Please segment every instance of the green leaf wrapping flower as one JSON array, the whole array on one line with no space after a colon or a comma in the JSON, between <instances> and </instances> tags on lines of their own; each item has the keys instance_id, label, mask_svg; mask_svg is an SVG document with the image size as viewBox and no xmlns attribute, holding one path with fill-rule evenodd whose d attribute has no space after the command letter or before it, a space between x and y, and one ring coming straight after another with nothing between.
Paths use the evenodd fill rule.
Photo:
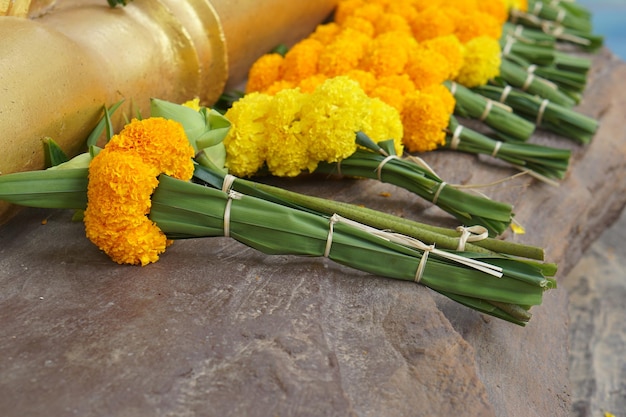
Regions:
<instances>
[{"instance_id":1,"label":"green leaf wrapping flower","mask_svg":"<svg viewBox=\"0 0 626 417\"><path fill-rule=\"evenodd\" d=\"M553 132L565 137L573 139L581 143L587 144L591 141L598 127L598 121L566 107L541 98L510 87L484 86L474 89L480 94L494 100L503 100L503 103L514 109L516 113L530 121L534 122L536 126Z\"/></svg>"}]
</instances>

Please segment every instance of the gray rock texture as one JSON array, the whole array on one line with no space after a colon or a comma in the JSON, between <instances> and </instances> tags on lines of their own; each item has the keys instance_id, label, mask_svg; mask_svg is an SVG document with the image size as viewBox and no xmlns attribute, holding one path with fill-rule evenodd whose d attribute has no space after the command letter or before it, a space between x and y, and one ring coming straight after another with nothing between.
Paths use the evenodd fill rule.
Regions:
<instances>
[{"instance_id":1,"label":"gray rock texture","mask_svg":"<svg viewBox=\"0 0 626 417\"><path fill-rule=\"evenodd\" d=\"M85 238L82 224L72 222L70 212L25 209L0 230L0 411L4 417L41 416L430 416L567 417L579 393L573 394L569 374L569 324L567 291L561 288L548 293L526 329L489 318L454 303L419 285L371 276L319 259L264 255L227 238L180 241L171 246L158 263L143 268L115 265ZM602 121L596 138L588 147L539 131L533 141L573 149L572 169L559 188L523 176L485 190L491 198L515 204L516 218L526 227L526 234L504 238L547 248L547 260L560 264L559 281L565 278L596 238L615 220L626 203L626 133L624 121L626 66L606 51L596 56L588 90L578 110ZM326 180L312 177L275 182L293 190L360 204L429 223L455 227L456 222L439 209L395 187L367 180ZM442 151L425 155L426 161L450 183L488 183L514 172L485 158Z\"/></svg>"},{"instance_id":2,"label":"gray rock texture","mask_svg":"<svg viewBox=\"0 0 626 417\"><path fill-rule=\"evenodd\" d=\"M624 320L626 309L624 302L626 298L626 249L623 243L626 226L626 211L615 224L599 238L563 282L563 287L569 291L570 333L570 379L573 417L588 417L601 415L608 411L618 417L626 417L626 324Z\"/></svg>"}]
</instances>

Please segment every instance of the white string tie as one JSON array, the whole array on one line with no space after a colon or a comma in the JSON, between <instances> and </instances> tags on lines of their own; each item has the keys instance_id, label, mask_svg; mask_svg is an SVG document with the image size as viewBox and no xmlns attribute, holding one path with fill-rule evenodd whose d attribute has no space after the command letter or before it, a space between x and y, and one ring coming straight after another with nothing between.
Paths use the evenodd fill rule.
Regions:
<instances>
[{"instance_id":1,"label":"white string tie","mask_svg":"<svg viewBox=\"0 0 626 417\"><path fill-rule=\"evenodd\" d=\"M468 227L462 226L457 227L457 231L461 232L457 249L457 251L465 251L465 247L466 243L470 243L483 240L488 238L488 231L485 227L478 225Z\"/></svg>"},{"instance_id":2,"label":"white string tie","mask_svg":"<svg viewBox=\"0 0 626 417\"><path fill-rule=\"evenodd\" d=\"M504 142L498 141L497 140L491 155L492 157L496 157L503 143Z\"/></svg>"},{"instance_id":3,"label":"white string tie","mask_svg":"<svg viewBox=\"0 0 626 417\"><path fill-rule=\"evenodd\" d=\"M237 177L230 174L227 174L224 178L222 187L222 191L226 193L228 193L231 189Z\"/></svg>"},{"instance_id":4,"label":"white string tie","mask_svg":"<svg viewBox=\"0 0 626 417\"><path fill-rule=\"evenodd\" d=\"M396 155L389 155L379 164L376 170L378 180L382 182L382 169L386 163L387 163L393 159L398 158Z\"/></svg>"},{"instance_id":5,"label":"white string tie","mask_svg":"<svg viewBox=\"0 0 626 417\"><path fill-rule=\"evenodd\" d=\"M550 103L548 99L544 99L542 102L540 107L538 113L536 121L536 126L540 126L542 122L544 115L546 109L549 103Z\"/></svg>"},{"instance_id":6,"label":"white string tie","mask_svg":"<svg viewBox=\"0 0 626 417\"><path fill-rule=\"evenodd\" d=\"M533 64L531 65L527 68L527 72L531 74L535 74L534 73L537 68L537 65Z\"/></svg>"},{"instance_id":7,"label":"white string tie","mask_svg":"<svg viewBox=\"0 0 626 417\"><path fill-rule=\"evenodd\" d=\"M479 119L480 121L484 121L487 118L491 111L493 106L493 101L489 99L487 99L487 102L484 110L482 115L481 115Z\"/></svg>"},{"instance_id":8,"label":"white string tie","mask_svg":"<svg viewBox=\"0 0 626 417\"><path fill-rule=\"evenodd\" d=\"M463 130L464 127L462 125L458 125L453 134L453 137L450 146L451 149L456 150L461 141L461 134Z\"/></svg>"},{"instance_id":9,"label":"white string tie","mask_svg":"<svg viewBox=\"0 0 626 417\"><path fill-rule=\"evenodd\" d=\"M516 41L516 39L515 38L511 36L507 36L507 41L505 47L503 48L502 55L506 57L507 56L509 55L513 46L513 45Z\"/></svg>"},{"instance_id":10,"label":"white string tie","mask_svg":"<svg viewBox=\"0 0 626 417\"><path fill-rule=\"evenodd\" d=\"M528 75L522 87L522 90L525 91L530 87L535 77L536 76L532 73L528 73Z\"/></svg>"},{"instance_id":11,"label":"white string tie","mask_svg":"<svg viewBox=\"0 0 626 417\"><path fill-rule=\"evenodd\" d=\"M509 85L507 85L503 90L501 95L500 100L499 98L500 103L505 103L509 95L512 90L512 87Z\"/></svg>"},{"instance_id":12,"label":"white string tie","mask_svg":"<svg viewBox=\"0 0 626 417\"><path fill-rule=\"evenodd\" d=\"M325 251L323 257L328 258L330 254L331 247L332 247L334 231L334 224L339 222L341 217L336 214L333 214L329 220L329 230L326 243Z\"/></svg>"},{"instance_id":13,"label":"white string tie","mask_svg":"<svg viewBox=\"0 0 626 417\"><path fill-rule=\"evenodd\" d=\"M228 193L228 197L225 208L224 213L224 225L223 223L224 235L226 237L230 237L230 223L231 211L232 201L241 199L244 195L230 189Z\"/></svg>"},{"instance_id":14,"label":"white string tie","mask_svg":"<svg viewBox=\"0 0 626 417\"><path fill-rule=\"evenodd\" d=\"M453 96L455 96L457 88L457 84L456 82L452 82L451 84L450 91Z\"/></svg>"},{"instance_id":15,"label":"white string tie","mask_svg":"<svg viewBox=\"0 0 626 417\"><path fill-rule=\"evenodd\" d=\"M441 182L436 192L432 201L432 203L436 205L437 202L440 194L443 189L447 184L445 181L443 182Z\"/></svg>"},{"instance_id":16,"label":"white string tie","mask_svg":"<svg viewBox=\"0 0 626 417\"><path fill-rule=\"evenodd\" d=\"M427 263L427 261L429 254L435 250L435 244L427 246L423 249L423 253L417 268L416 273L414 280L416 283L420 283L421 280Z\"/></svg>"},{"instance_id":17,"label":"white string tie","mask_svg":"<svg viewBox=\"0 0 626 417\"><path fill-rule=\"evenodd\" d=\"M358 229L389 242L424 251L415 277L415 281L419 282L422 278L423 273L429 254L433 254L498 278L503 276L502 268L488 263L458 255L452 252L436 249L434 245L428 245L417 239L397 233L381 230L372 227L334 214L331 218L331 228L336 223L342 223ZM324 253L329 253L332 242L332 234L329 233L330 237L327 240L327 251Z\"/></svg>"}]
</instances>

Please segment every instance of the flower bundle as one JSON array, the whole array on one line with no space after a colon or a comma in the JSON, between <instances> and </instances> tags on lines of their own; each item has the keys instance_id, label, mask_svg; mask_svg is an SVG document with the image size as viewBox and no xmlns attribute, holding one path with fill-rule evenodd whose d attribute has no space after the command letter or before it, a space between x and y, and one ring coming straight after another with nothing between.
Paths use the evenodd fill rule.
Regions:
<instances>
[{"instance_id":1,"label":"flower bundle","mask_svg":"<svg viewBox=\"0 0 626 417\"><path fill-rule=\"evenodd\" d=\"M531 121L537 126L553 132L565 137L573 139L581 143L586 144L590 142L598 127L598 123L596 120L576 112L567 107L552 102L546 98L542 98L514 89L509 86L503 87L488 85L474 89L484 96L497 101L513 108L516 113Z\"/></svg>"},{"instance_id":2,"label":"flower bundle","mask_svg":"<svg viewBox=\"0 0 626 417\"><path fill-rule=\"evenodd\" d=\"M513 24L520 24L532 29L526 33L530 36L540 36L535 33L539 31L550 37L562 42L567 42L590 51L594 50L601 46L603 41L602 37L592 33L591 13L583 6L573 1L562 1L530 0L526 9L512 9L510 19ZM535 35L531 35L534 31Z\"/></svg>"},{"instance_id":3,"label":"flower bundle","mask_svg":"<svg viewBox=\"0 0 626 417\"><path fill-rule=\"evenodd\" d=\"M70 161L53 169L0 176L0 199L23 205L85 209L85 225L87 236L118 263L145 265L157 261L171 239L228 236L265 253L326 257L341 264L378 275L420 283L471 308L520 325L525 325L530 318L530 306L541 304L544 291L555 287L555 281L545 276L552 268L492 253L476 253L459 250L443 250L404 235L379 229L336 215L329 216L313 210L243 194L222 183L222 190L188 182L194 149L199 147L194 138L189 138L193 145L177 143L189 128L171 120L152 117L141 121L133 120L92 159L89 154L89 168L75 167L76 161ZM173 150L171 137L176 138ZM220 171L205 171L220 175Z\"/></svg>"},{"instance_id":4,"label":"flower bundle","mask_svg":"<svg viewBox=\"0 0 626 417\"><path fill-rule=\"evenodd\" d=\"M521 170L526 172L545 182L554 184L553 179L562 179L567 171L571 154L569 150L555 148L529 143L504 142L496 140L460 124L452 116L448 133L449 139L446 143L446 148L474 154L481 154L502 160Z\"/></svg>"},{"instance_id":5,"label":"flower bundle","mask_svg":"<svg viewBox=\"0 0 626 417\"><path fill-rule=\"evenodd\" d=\"M225 164L231 174L245 178L266 170L277 176L295 176L305 172L337 174L376 179L407 189L450 213L466 225L482 225L493 235L501 234L512 221L512 209L510 205L465 192L447 183L427 168L412 161L400 158L403 153L402 136L403 124L397 111L377 98L369 98L355 81L342 75L325 81L309 94L288 87L274 94L250 93L234 103L224 116L232 122L232 127L224 140L227 155ZM420 112L412 112L411 117L428 116L433 107L426 107ZM447 123L450 117L447 112L442 112L443 122ZM384 143L384 149L376 143ZM422 105L428 102L422 99Z\"/></svg>"},{"instance_id":6,"label":"flower bundle","mask_svg":"<svg viewBox=\"0 0 626 417\"><path fill-rule=\"evenodd\" d=\"M567 112L551 111L557 106L570 109L577 101L586 81L584 69L589 67L585 60L556 51L556 37L519 24L512 35L508 17L528 11L526 2L489 1L420 2L414 1L391 2L380 0L341 0L338 5L333 22L320 25L313 34L282 55L275 53L264 55L250 69L247 91L274 94L282 90L296 87L305 92L313 89L327 78L344 75L357 81L368 96L380 99L400 112L404 131L402 141L408 152L425 152L448 146L451 114L484 122L502 141L526 141L533 135L539 119L543 127L551 128L555 123L542 120L541 101L532 118L528 113L527 107L510 106L482 93L482 87L488 84L513 88L521 95L525 92L550 100L551 121L558 115L574 124L587 126L585 140L595 131L587 118L571 110ZM536 155L537 149L533 144L527 150L519 143L509 151L519 150L516 160L539 175L549 173L550 178L562 178L562 168L539 172L529 168L539 162L527 160L528 155ZM558 155L561 162L568 160L561 151L544 148L547 153ZM483 147L466 147L466 152L477 151ZM526 43L525 36L533 38L533 44ZM560 129L567 136L572 136L568 129ZM527 62L528 57L543 65Z\"/></svg>"}]
</instances>

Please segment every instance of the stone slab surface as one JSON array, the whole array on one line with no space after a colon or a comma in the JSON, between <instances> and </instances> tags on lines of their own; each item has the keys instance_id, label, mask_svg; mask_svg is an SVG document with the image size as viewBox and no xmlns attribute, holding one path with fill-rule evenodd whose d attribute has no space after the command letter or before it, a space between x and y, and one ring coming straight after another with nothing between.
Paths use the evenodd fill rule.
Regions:
<instances>
[{"instance_id":1,"label":"stone slab surface","mask_svg":"<svg viewBox=\"0 0 626 417\"><path fill-rule=\"evenodd\" d=\"M422 286L377 277L344 268L326 260L285 256L268 257L225 237L175 243L158 263L143 268L115 265L85 238L81 223L72 223L70 212L26 209L0 230L0 413L4 416L196 416L496 416L501 417L568 416L573 402L568 370L568 302L566 290L549 292L526 329L498 321L453 303ZM626 132L623 128L626 99L626 65L605 51L596 56L588 90L579 111L601 120L601 127L593 143L585 147L540 131L533 140L574 150L572 168L560 187L552 187L523 176L484 191L492 198L514 204L518 218L528 233L505 238L546 248L547 260L560 264L559 280L566 276L597 237L615 220L626 203ZM425 222L447 226L457 225L445 213L401 189L367 180L322 181L313 177L276 183L297 191L361 204ZM448 183L485 183L511 175L513 171L482 158L441 151L424 157Z\"/></svg>"}]
</instances>

